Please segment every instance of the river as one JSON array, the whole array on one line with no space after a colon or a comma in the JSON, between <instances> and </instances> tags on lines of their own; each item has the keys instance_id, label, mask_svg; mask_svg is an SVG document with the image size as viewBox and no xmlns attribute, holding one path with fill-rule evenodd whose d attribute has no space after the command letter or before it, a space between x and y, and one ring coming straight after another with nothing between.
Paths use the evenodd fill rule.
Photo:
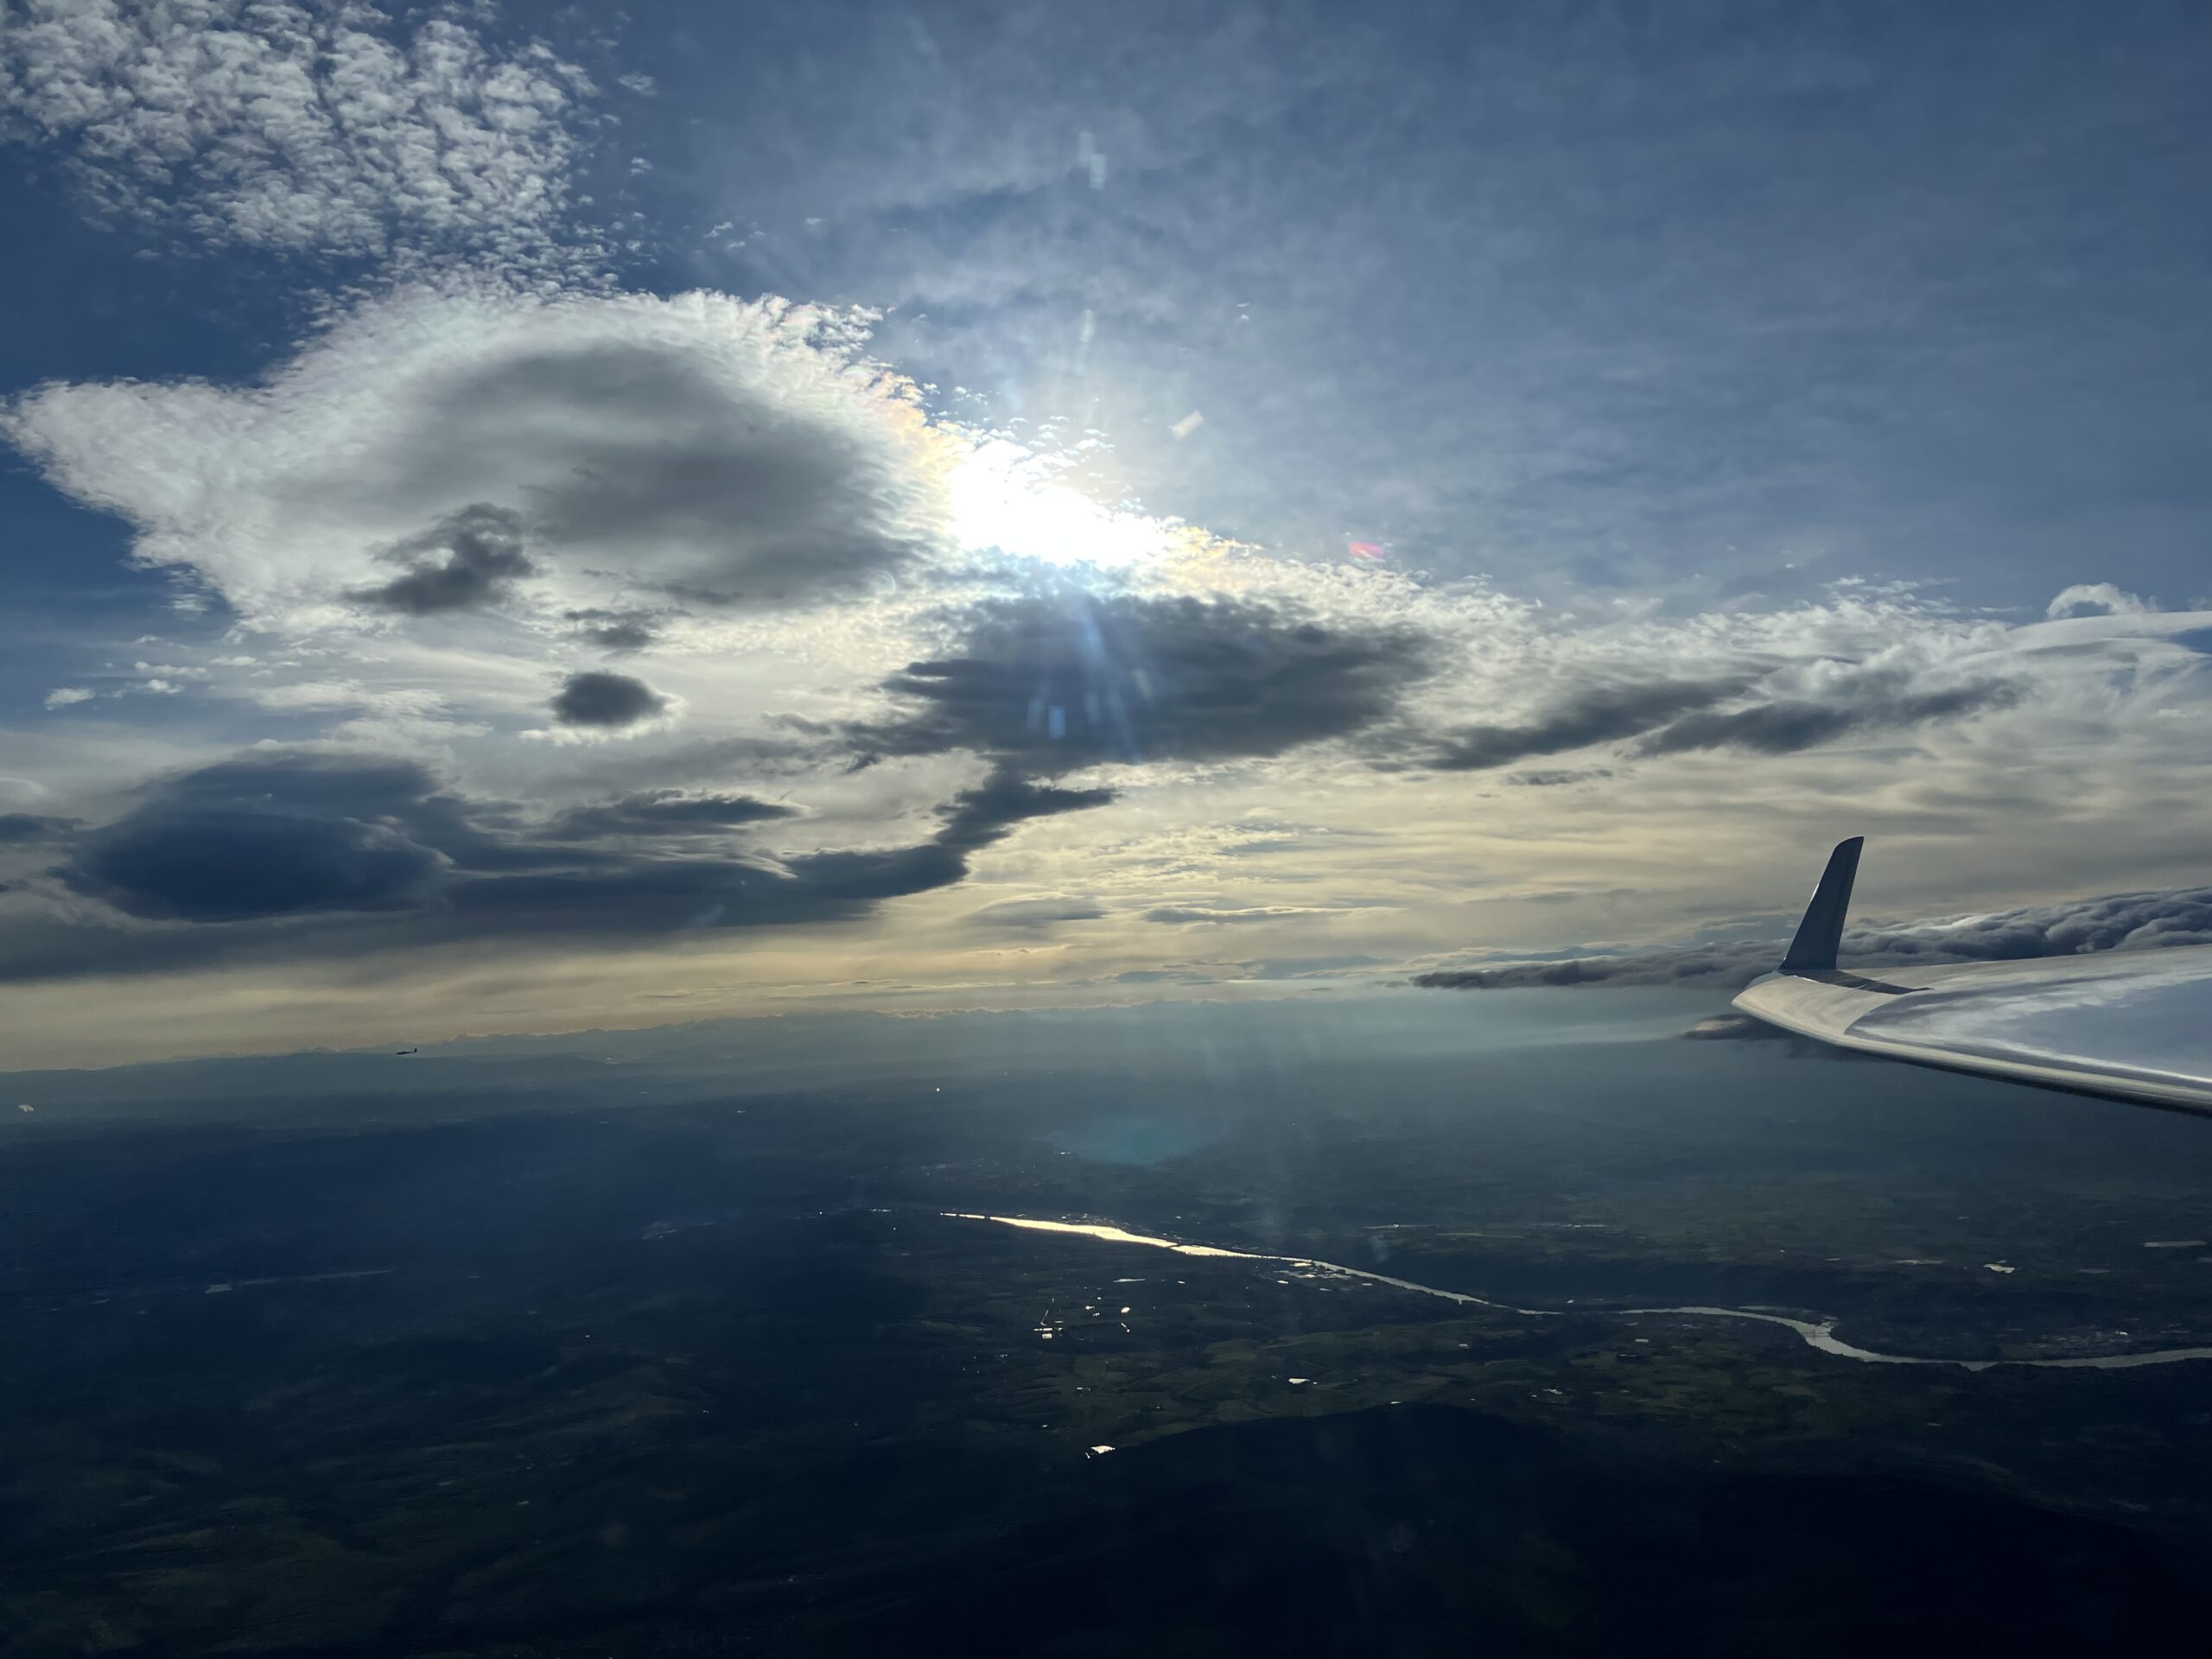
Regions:
<instances>
[{"instance_id":1,"label":"river","mask_svg":"<svg viewBox=\"0 0 2212 1659\"><path fill-rule=\"evenodd\" d=\"M1702 1306L1615 1309L1618 1318L1662 1317L1729 1319L1767 1324L1792 1331L1809 1347L1830 1356L1870 1363L1948 1366L1975 1372L1999 1367L2042 1369L2119 1370L2212 1359L2212 1344L2103 1355L2042 1358L1965 1358L1894 1353L1864 1348L1844 1341L1834 1334L1836 1320L1807 1321L1762 1311ZM963 1212L940 1212L944 1218L990 1223L1025 1230L1084 1236L1108 1243L1150 1247L1187 1256L1236 1260L1287 1267L1327 1276L1366 1281L1411 1294L1529 1317L1562 1317L1564 1309L1517 1307L1466 1293L1440 1288L1373 1271L1306 1257L1246 1251L1141 1234L1107 1223L1074 1222ZM1586 1316L1602 1311L1591 1306L1576 1310Z\"/></svg>"}]
</instances>

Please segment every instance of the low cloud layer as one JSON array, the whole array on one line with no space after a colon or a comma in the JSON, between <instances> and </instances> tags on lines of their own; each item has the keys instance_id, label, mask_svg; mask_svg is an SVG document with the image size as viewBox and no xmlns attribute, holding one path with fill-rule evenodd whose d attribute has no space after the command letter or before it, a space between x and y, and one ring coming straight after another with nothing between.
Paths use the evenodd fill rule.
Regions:
<instances>
[{"instance_id":1,"label":"low cloud layer","mask_svg":"<svg viewBox=\"0 0 2212 1659\"><path fill-rule=\"evenodd\" d=\"M1977 915L1858 926L1846 931L1840 956L1844 967L1854 969L2040 958L2101 951L2212 944L2212 887L2112 895ZM1783 946L1779 940L1739 940L1644 954L1586 957L1423 973L1414 983L1432 988L1491 989L1540 987L1714 985L1733 991L1776 967Z\"/></svg>"}]
</instances>

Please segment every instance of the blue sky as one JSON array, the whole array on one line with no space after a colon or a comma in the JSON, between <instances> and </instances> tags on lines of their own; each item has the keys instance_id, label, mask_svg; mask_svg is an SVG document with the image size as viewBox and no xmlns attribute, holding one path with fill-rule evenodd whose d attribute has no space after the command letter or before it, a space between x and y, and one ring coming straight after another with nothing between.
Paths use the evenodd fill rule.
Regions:
<instances>
[{"instance_id":1,"label":"blue sky","mask_svg":"<svg viewBox=\"0 0 2212 1659\"><path fill-rule=\"evenodd\" d=\"M1038 6L437 10L7 3L0 8L0 298L16 323L0 344L0 579L15 636L0 667L0 874L12 1003L57 1056L105 1052L102 1007L149 1007L144 1052L337 1039L372 1002L408 1029L537 1029L832 1002L902 1009L1175 993L1251 995L1556 952L1696 940L1785 910L1832 830L1889 838L1900 916L2190 881L2202 779L2212 234L2199 207L2212 130L2197 79L2212 23L2196 7Z\"/></svg>"}]
</instances>

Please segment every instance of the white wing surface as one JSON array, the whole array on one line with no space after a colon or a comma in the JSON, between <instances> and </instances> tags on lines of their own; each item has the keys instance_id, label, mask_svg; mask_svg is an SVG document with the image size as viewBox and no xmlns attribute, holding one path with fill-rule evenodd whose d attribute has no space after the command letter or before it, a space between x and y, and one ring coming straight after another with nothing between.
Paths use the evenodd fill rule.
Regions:
<instances>
[{"instance_id":1,"label":"white wing surface","mask_svg":"<svg viewBox=\"0 0 2212 1659\"><path fill-rule=\"evenodd\" d=\"M1754 982L1735 999L1735 1007L1769 1024L1842 1047L1909 1061L2212 1115L2212 945L1850 973L1838 967L1834 950L1859 856L1856 839L1839 845L1782 969Z\"/></svg>"}]
</instances>

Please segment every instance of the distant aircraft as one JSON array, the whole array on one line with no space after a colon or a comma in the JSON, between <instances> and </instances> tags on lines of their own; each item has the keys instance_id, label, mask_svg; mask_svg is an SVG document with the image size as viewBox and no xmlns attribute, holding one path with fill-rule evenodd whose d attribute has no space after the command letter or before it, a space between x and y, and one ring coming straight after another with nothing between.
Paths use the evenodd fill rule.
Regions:
<instances>
[{"instance_id":1,"label":"distant aircraft","mask_svg":"<svg viewBox=\"0 0 2212 1659\"><path fill-rule=\"evenodd\" d=\"M415 1054L419 1052L419 1046L404 1050L396 1052L396 1057L404 1057Z\"/></svg>"},{"instance_id":2,"label":"distant aircraft","mask_svg":"<svg viewBox=\"0 0 2212 1659\"><path fill-rule=\"evenodd\" d=\"M1864 837L1852 837L1836 847L1778 970L1757 979L1733 1001L1735 1007L1768 1024L1845 1048L1903 1060L2212 1116L2212 944L1855 972L1838 968L1838 952Z\"/></svg>"}]
</instances>

